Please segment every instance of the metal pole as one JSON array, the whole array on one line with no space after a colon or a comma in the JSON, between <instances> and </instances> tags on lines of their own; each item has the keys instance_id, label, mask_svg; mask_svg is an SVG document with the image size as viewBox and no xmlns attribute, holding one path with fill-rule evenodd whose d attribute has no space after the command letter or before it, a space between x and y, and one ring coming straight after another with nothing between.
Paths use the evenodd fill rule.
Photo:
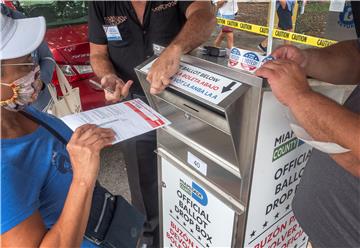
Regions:
<instances>
[{"instance_id":1,"label":"metal pole","mask_svg":"<svg viewBox=\"0 0 360 248\"><path fill-rule=\"evenodd\" d=\"M269 4L270 10L269 28L268 33L268 38L267 51L267 55L270 55L272 51L273 36L274 24L275 20L276 4L276 0L270 0Z\"/></svg>"}]
</instances>

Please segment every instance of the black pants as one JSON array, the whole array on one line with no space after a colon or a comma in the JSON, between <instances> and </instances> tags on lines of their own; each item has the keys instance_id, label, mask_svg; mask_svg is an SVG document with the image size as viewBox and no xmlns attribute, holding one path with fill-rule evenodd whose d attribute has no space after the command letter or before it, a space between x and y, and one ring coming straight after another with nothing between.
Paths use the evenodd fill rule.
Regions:
<instances>
[{"instance_id":1,"label":"black pants","mask_svg":"<svg viewBox=\"0 0 360 248\"><path fill-rule=\"evenodd\" d=\"M157 169L157 157L155 152L156 146L156 132L154 131L133 138L122 143L122 151L124 155L128 175L128 179L133 206L146 215L147 221L145 225L144 235L144 239L149 241L145 243L152 243L153 247L159 247L159 230L158 226L159 220L158 192ZM146 102L146 98L138 95L132 95L132 98L139 98L145 102Z\"/></svg>"}]
</instances>

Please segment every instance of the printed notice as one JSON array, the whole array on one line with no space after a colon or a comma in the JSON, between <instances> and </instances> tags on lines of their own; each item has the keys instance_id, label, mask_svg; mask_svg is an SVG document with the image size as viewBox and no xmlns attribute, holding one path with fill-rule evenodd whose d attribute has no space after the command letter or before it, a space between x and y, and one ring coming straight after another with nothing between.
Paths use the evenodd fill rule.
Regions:
<instances>
[{"instance_id":1,"label":"printed notice","mask_svg":"<svg viewBox=\"0 0 360 248\"><path fill-rule=\"evenodd\" d=\"M181 62L179 67L179 71L172 77L171 85L184 90L199 97L208 101L212 103L218 104L222 101L234 91L241 85L241 83L219 75L210 72L188 64ZM141 70L146 73L148 72L154 61L146 65Z\"/></svg>"},{"instance_id":2,"label":"printed notice","mask_svg":"<svg viewBox=\"0 0 360 248\"><path fill-rule=\"evenodd\" d=\"M299 225L292 211L291 204L306 165L311 155L312 148L297 138L289 126L286 116L283 114L286 108L278 102L271 92L264 92L263 104L257 144L258 144L255 161L249 206L245 236L244 247L249 248L306 248L308 237Z\"/></svg>"},{"instance_id":3,"label":"printed notice","mask_svg":"<svg viewBox=\"0 0 360 248\"><path fill-rule=\"evenodd\" d=\"M235 212L218 199L210 192L205 189L201 183L195 181L178 169L169 161L162 159L161 165L162 175L163 231L163 247L168 248L208 248L213 247L220 248L231 247L232 241Z\"/></svg>"},{"instance_id":4,"label":"printed notice","mask_svg":"<svg viewBox=\"0 0 360 248\"><path fill-rule=\"evenodd\" d=\"M139 99L135 99L129 101L103 107L63 117L61 119L73 130L84 124L95 124L104 128L112 128L116 134L114 144L131 138L170 124L168 120L159 114L145 103Z\"/></svg>"}]
</instances>

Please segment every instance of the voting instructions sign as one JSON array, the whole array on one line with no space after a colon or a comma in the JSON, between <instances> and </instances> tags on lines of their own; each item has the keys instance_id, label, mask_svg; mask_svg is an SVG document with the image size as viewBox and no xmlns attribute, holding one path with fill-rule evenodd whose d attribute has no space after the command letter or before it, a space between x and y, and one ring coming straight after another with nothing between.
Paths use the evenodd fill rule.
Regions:
<instances>
[{"instance_id":1,"label":"voting instructions sign","mask_svg":"<svg viewBox=\"0 0 360 248\"><path fill-rule=\"evenodd\" d=\"M172 78L171 85L175 87L179 88L210 102L215 104L219 104L222 101L234 91L241 85L241 83L202 69L188 64L180 61L179 70ZM151 67L152 63L156 60L144 66L141 70L147 73Z\"/></svg>"},{"instance_id":2,"label":"voting instructions sign","mask_svg":"<svg viewBox=\"0 0 360 248\"><path fill-rule=\"evenodd\" d=\"M264 94L260 120L259 130L251 190L244 243L244 247L259 248L296 248L306 247L308 238L295 218L291 207L291 203L304 170L306 164L310 157L312 151L312 147L297 139L290 127L285 112L286 108L277 101L272 92L265 92Z\"/></svg>"},{"instance_id":3,"label":"voting instructions sign","mask_svg":"<svg viewBox=\"0 0 360 248\"><path fill-rule=\"evenodd\" d=\"M215 247L219 248L231 247L235 212L203 187L203 186L185 174L167 160L162 159L161 165L162 175L163 231L163 247L184 248L202 248Z\"/></svg>"}]
</instances>

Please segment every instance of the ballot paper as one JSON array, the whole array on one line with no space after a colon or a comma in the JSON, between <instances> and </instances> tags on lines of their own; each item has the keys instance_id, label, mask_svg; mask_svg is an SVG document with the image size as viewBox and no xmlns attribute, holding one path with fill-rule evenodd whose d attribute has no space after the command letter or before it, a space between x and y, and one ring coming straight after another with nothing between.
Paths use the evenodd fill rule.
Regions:
<instances>
[{"instance_id":1,"label":"ballot paper","mask_svg":"<svg viewBox=\"0 0 360 248\"><path fill-rule=\"evenodd\" d=\"M171 122L162 116L149 106L139 99L134 99L132 100L91 110L75 114L62 117L61 119L73 130L85 124L95 124L103 128L112 128L116 134L114 144L151 131L171 124Z\"/></svg>"}]
</instances>

